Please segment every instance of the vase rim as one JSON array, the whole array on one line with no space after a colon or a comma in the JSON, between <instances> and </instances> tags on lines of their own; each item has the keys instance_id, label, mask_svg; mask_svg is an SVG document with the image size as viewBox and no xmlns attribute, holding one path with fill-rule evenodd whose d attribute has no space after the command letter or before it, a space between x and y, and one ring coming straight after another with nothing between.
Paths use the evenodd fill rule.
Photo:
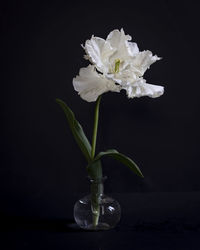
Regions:
<instances>
[{"instance_id":1,"label":"vase rim","mask_svg":"<svg viewBox=\"0 0 200 250\"><path fill-rule=\"evenodd\" d=\"M91 176L87 176L87 179L92 183L96 183L96 184L104 182L107 178L107 176L105 176L98 178L95 179L90 177Z\"/></svg>"}]
</instances>

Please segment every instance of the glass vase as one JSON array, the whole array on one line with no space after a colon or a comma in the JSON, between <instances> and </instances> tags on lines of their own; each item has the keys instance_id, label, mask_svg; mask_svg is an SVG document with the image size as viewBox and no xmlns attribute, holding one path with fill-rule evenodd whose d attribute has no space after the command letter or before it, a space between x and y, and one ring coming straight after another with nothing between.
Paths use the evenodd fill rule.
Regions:
<instances>
[{"instance_id":1,"label":"glass vase","mask_svg":"<svg viewBox=\"0 0 200 250\"><path fill-rule=\"evenodd\" d=\"M75 203L74 208L74 218L79 227L86 230L106 230L114 228L120 220L121 214L121 209L119 203L114 199L104 194L104 182L106 177L96 180L90 178L90 187L91 191L90 194L80 199Z\"/></svg>"}]
</instances>

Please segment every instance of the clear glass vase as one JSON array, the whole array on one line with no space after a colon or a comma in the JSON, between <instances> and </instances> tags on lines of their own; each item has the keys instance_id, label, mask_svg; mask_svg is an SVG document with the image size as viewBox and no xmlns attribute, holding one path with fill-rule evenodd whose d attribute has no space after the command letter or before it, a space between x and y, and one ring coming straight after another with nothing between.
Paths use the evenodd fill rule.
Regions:
<instances>
[{"instance_id":1,"label":"clear glass vase","mask_svg":"<svg viewBox=\"0 0 200 250\"><path fill-rule=\"evenodd\" d=\"M90 181L91 193L88 195L80 199L75 203L74 208L74 218L77 224L82 228L86 230L106 230L114 228L120 220L121 214L121 209L119 203L114 199L108 196L103 193L104 183L105 177L98 180L89 179Z\"/></svg>"}]
</instances>

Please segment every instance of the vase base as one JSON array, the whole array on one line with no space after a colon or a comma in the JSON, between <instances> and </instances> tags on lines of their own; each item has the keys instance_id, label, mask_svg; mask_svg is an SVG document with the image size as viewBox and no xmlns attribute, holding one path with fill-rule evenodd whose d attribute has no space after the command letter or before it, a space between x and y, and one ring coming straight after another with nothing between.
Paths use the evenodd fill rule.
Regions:
<instances>
[{"instance_id":1,"label":"vase base","mask_svg":"<svg viewBox=\"0 0 200 250\"><path fill-rule=\"evenodd\" d=\"M111 226L106 223L100 223L96 226L95 226L92 224L87 225L87 227L81 227L85 230L92 231L96 231L107 230L111 229Z\"/></svg>"}]
</instances>

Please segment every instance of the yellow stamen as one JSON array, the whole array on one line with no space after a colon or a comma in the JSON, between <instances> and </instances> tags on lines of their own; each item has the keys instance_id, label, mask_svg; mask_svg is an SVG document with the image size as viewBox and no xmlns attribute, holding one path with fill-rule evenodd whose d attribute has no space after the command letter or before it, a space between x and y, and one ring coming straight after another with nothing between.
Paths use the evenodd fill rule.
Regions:
<instances>
[{"instance_id":1,"label":"yellow stamen","mask_svg":"<svg viewBox=\"0 0 200 250\"><path fill-rule=\"evenodd\" d=\"M116 59L115 62L114 74L115 73L119 73L120 59Z\"/></svg>"}]
</instances>

